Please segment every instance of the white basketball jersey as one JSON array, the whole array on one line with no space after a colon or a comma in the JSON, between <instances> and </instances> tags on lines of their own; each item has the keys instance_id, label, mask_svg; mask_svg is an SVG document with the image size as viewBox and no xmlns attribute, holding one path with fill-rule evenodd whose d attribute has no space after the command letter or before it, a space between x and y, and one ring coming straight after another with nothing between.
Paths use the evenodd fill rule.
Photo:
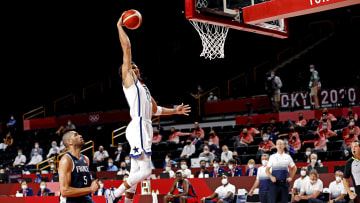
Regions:
<instances>
[{"instance_id":1,"label":"white basketball jersey","mask_svg":"<svg viewBox=\"0 0 360 203\"><path fill-rule=\"evenodd\" d=\"M151 147L153 135L153 130L151 121L152 115L152 106L151 95L146 85L137 80L133 85L128 88L122 87L130 109L130 115L132 119L128 126L126 130L126 137L130 145L131 149L130 153L130 157L136 158L140 157L143 151L150 156L151 152Z\"/></svg>"}]
</instances>

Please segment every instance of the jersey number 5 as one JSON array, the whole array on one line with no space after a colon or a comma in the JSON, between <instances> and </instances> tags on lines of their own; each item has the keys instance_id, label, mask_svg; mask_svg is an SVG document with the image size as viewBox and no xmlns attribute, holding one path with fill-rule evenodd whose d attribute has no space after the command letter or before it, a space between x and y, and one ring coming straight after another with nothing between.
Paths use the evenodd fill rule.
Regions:
<instances>
[{"instance_id":1,"label":"jersey number 5","mask_svg":"<svg viewBox=\"0 0 360 203\"><path fill-rule=\"evenodd\" d=\"M84 180L84 185L87 185L87 181L88 181L86 176L83 176Z\"/></svg>"}]
</instances>

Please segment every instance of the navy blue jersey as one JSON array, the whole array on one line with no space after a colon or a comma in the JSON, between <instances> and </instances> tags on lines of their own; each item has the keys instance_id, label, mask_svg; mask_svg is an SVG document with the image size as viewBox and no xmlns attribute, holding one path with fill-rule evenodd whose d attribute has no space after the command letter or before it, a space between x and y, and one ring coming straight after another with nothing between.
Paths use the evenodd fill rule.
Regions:
<instances>
[{"instance_id":1,"label":"navy blue jersey","mask_svg":"<svg viewBox=\"0 0 360 203\"><path fill-rule=\"evenodd\" d=\"M81 188L90 187L91 183L91 178L89 170L89 166L85 158L81 153L80 158L79 160L70 153L68 152L65 154L67 155L72 159L73 165L72 171L71 174L71 181L70 186L74 188ZM83 203L93 202L91 195L91 193L89 193L89 194L77 197L67 197L65 202L67 203L78 202L85 202Z\"/></svg>"}]
</instances>

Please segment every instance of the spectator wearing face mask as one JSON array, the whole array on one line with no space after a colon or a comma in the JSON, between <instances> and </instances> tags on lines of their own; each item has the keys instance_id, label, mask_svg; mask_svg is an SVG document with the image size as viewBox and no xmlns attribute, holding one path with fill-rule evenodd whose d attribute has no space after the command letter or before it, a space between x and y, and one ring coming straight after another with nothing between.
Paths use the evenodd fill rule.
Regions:
<instances>
[{"instance_id":1,"label":"spectator wearing face mask","mask_svg":"<svg viewBox=\"0 0 360 203\"><path fill-rule=\"evenodd\" d=\"M204 139L205 134L203 129L201 128L200 127L198 122L195 122L194 125L194 129L191 133L191 136L194 137L196 136L196 134L200 133L200 138L203 139Z\"/></svg>"},{"instance_id":2,"label":"spectator wearing face mask","mask_svg":"<svg viewBox=\"0 0 360 203\"><path fill-rule=\"evenodd\" d=\"M232 175L230 176L233 177L242 176L243 175L242 170L241 168L237 166L236 161L234 159L230 159L228 162L228 173Z\"/></svg>"},{"instance_id":3,"label":"spectator wearing face mask","mask_svg":"<svg viewBox=\"0 0 360 203\"><path fill-rule=\"evenodd\" d=\"M205 160L201 160L200 163L200 170L196 172L195 177L198 178L208 178L210 177L210 173L208 169L206 168L206 164Z\"/></svg>"},{"instance_id":4,"label":"spectator wearing face mask","mask_svg":"<svg viewBox=\"0 0 360 203\"><path fill-rule=\"evenodd\" d=\"M294 154L295 156L295 151L293 147L291 147L293 146L289 144L288 138L285 138L283 139L285 147L284 149L286 154L289 154L293 159Z\"/></svg>"},{"instance_id":5,"label":"spectator wearing face mask","mask_svg":"<svg viewBox=\"0 0 360 203\"><path fill-rule=\"evenodd\" d=\"M182 152L180 156L180 158L188 158L193 154L194 154L196 150L194 145L192 143L191 139L187 139L185 143L185 147L184 145Z\"/></svg>"},{"instance_id":6,"label":"spectator wearing face mask","mask_svg":"<svg viewBox=\"0 0 360 203\"><path fill-rule=\"evenodd\" d=\"M126 164L126 167L130 169L131 165L131 161L129 156L128 155L124 157L126 158L124 160Z\"/></svg>"},{"instance_id":7,"label":"spectator wearing face mask","mask_svg":"<svg viewBox=\"0 0 360 203\"><path fill-rule=\"evenodd\" d=\"M58 174L57 170L54 169L50 172L52 173L51 182L58 182L59 178L59 174Z\"/></svg>"},{"instance_id":8,"label":"spectator wearing face mask","mask_svg":"<svg viewBox=\"0 0 360 203\"><path fill-rule=\"evenodd\" d=\"M321 120L325 119L325 118L330 120L331 121L337 121L337 119L333 114L328 112L328 110L325 106L325 108L323 108L323 113L321 118L319 119Z\"/></svg>"},{"instance_id":9,"label":"spectator wearing face mask","mask_svg":"<svg viewBox=\"0 0 360 203\"><path fill-rule=\"evenodd\" d=\"M212 144L216 145L217 148L219 148L219 138L216 134L214 130L210 130L209 135L210 135L209 140L209 146L214 145Z\"/></svg>"},{"instance_id":10,"label":"spectator wearing face mask","mask_svg":"<svg viewBox=\"0 0 360 203\"><path fill-rule=\"evenodd\" d=\"M319 178L318 172L316 170L312 170L309 174L309 179L303 183L300 190L300 194L294 197L295 203L302 202L308 202L321 203L324 202L320 199L322 195L321 194L321 193L323 189L323 183Z\"/></svg>"},{"instance_id":11,"label":"spectator wearing face mask","mask_svg":"<svg viewBox=\"0 0 360 203\"><path fill-rule=\"evenodd\" d=\"M60 149L57 145L57 142L56 141L52 141L51 145L51 149L50 147L49 151L47 155L47 158L50 158L51 156L55 156L59 154L60 154Z\"/></svg>"},{"instance_id":12,"label":"spectator wearing face mask","mask_svg":"<svg viewBox=\"0 0 360 203\"><path fill-rule=\"evenodd\" d=\"M330 130L331 130L332 127L331 120L327 118L327 115L324 115L319 121L319 123L317 129L317 130L321 130L323 127L323 125L327 125L327 129Z\"/></svg>"},{"instance_id":13,"label":"spectator wearing face mask","mask_svg":"<svg viewBox=\"0 0 360 203\"><path fill-rule=\"evenodd\" d=\"M221 160L220 165L222 165L227 164L230 159L232 159L232 151L229 150L227 146L228 145L223 145L222 147Z\"/></svg>"},{"instance_id":14,"label":"spectator wearing face mask","mask_svg":"<svg viewBox=\"0 0 360 203\"><path fill-rule=\"evenodd\" d=\"M42 180L41 173L38 169L38 171L36 171L36 178L34 179L34 183L41 183Z\"/></svg>"},{"instance_id":15,"label":"spectator wearing face mask","mask_svg":"<svg viewBox=\"0 0 360 203\"><path fill-rule=\"evenodd\" d=\"M271 153L271 150L275 148L275 147L274 143L270 140L269 139L269 135L266 133L264 133L262 137L263 141L259 143L258 151L256 155L256 159L259 159L262 154L267 153Z\"/></svg>"},{"instance_id":16,"label":"spectator wearing face mask","mask_svg":"<svg viewBox=\"0 0 360 203\"><path fill-rule=\"evenodd\" d=\"M184 159L180 161L180 168L182 169L180 169L182 173L184 178L189 178L192 174L191 175L191 171L192 170L188 169L188 166L186 160L185 161Z\"/></svg>"},{"instance_id":17,"label":"spectator wearing face mask","mask_svg":"<svg viewBox=\"0 0 360 203\"><path fill-rule=\"evenodd\" d=\"M71 130L75 130L76 128L76 126L70 121L72 120L68 120L67 123L66 128L65 126L65 131Z\"/></svg>"},{"instance_id":18,"label":"spectator wearing face mask","mask_svg":"<svg viewBox=\"0 0 360 203\"><path fill-rule=\"evenodd\" d=\"M315 104L315 110L318 110L319 108L318 90L322 89L321 88L321 84L319 74L315 69L315 67L312 63L310 66L311 77L309 83L309 88L311 91L311 95Z\"/></svg>"},{"instance_id":19,"label":"spectator wearing face mask","mask_svg":"<svg viewBox=\"0 0 360 203\"><path fill-rule=\"evenodd\" d=\"M254 159L250 159L248 162L248 168L245 174L245 176L256 176L257 174L257 170L259 170L255 167L255 163Z\"/></svg>"},{"instance_id":20,"label":"spectator wearing face mask","mask_svg":"<svg viewBox=\"0 0 360 203\"><path fill-rule=\"evenodd\" d=\"M249 192L249 195L252 196L254 192L255 188L257 188L259 185L259 196L260 202L270 202L269 193L270 182L270 178L266 173L266 166L268 162L269 158L269 155L267 154L263 154L261 157L262 166L259 167L258 170L256 179L252 187Z\"/></svg>"},{"instance_id":21,"label":"spectator wearing face mask","mask_svg":"<svg viewBox=\"0 0 360 203\"><path fill-rule=\"evenodd\" d=\"M127 169L127 167L125 161L123 161L122 163L121 161L120 167L118 171L117 175L123 175L129 172Z\"/></svg>"},{"instance_id":22,"label":"spectator wearing face mask","mask_svg":"<svg viewBox=\"0 0 360 203\"><path fill-rule=\"evenodd\" d=\"M114 163L118 166L120 166L120 162L123 161L125 156L125 152L123 151L123 147L121 143L118 143L117 149L116 149L114 153L115 157Z\"/></svg>"},{"instance_id":23,"label":"spectator wearing face mask","mask_svg":"<svg viewBox=\"0 0 360 203\"><path fill-rule=\"evenodd\" d=\"M104 186L104 184L102 180L100 180L98 181L99 185L99 189L95 191L93 195L96 196L104 196L106 190L107 190Z\"/></svg>"},{"instance_id":24,"label":"spectator wearing face mask","mask_svg":"<svg viewBox=\"0 0 360 203\"><path fill-rule=\"evenodd\" d=\"M199 158L205 160L207 162L212 163L213 159L214 161L215 155L211 152L210 151L208 146L204 146L203 150L204 151L200 153Z\"/></svg>"},{"instance_id":25,"label":"spectator wearing face mask","mask_svg":"<svg viewBox=\"0 0 360 203\"><path fill-rule=\"evenodd\" d=\"M160 143L162 139L162 134L161 136L158 129L154 129L153 134L153 135L152 143L156 143L154 144L159 143Z\"/></svg>"},{"instance_id":26,"label":"spectator wearing face mask","mask_svg":"<svg viewBox=\"0 0 360 203\"><path fill-rule=\"evenodd\" d=\"M349 151L351 151L351 144L354 140L358 140L358 138L360 134L360 128L357 126L355 126L355 122L354 119L351 119L348 126L345 128L344 129L342 135L343 140L342 145L342 150L344 150L344 154L346 158L348 156L350 155Z\"/></svg>"},{"instance_id":27,"label":"spectator wearing face mask","mask_svg":"<svg viewBox=\"0 0 360 203\"><path fill-rule=\"evenodd\" d=\"M26 165L31 168L35 168L35 166L43 160L42 156L39 154L37 149L35 148L34 152L33 153L33 157L32 155L30 162Z\"/></svg>"},{"instance_id":28,"label":"spectator wearing face mask","mask_svg":"<svg viewBox=\"0 0 360 203\"><path fill-rule=\"evenodd\" d=\"M170 162L166 163L165 170L161 172L164 173L168 173L169 174L169 178L175 178L175 173L171 168L171 164Z\"/></svg>"},{"instance_id":29,"label":"spectator wearing face mask","mask_svg":"<svg viewBox=\"0 0 360 203\"><path fill-rule=\"evenodd\" d=\"M108 164L107 171L118 171L118 168L115 164L114 166L113 159L111 158L108 159Z\"/></svg>"},{"instance_id":30,"label":"spectator wearing face mask","mask_svg":"<svg viewBox=\"0 0 360 203\"><path fill-rule=\"evenodd\" d=\"M176 161L175 161L171 159L171 155L169 152L167 155L166 153L165 159L163 164L163 168L165 168L167 163L170 163L170 166L172 164L176 164Z\"/></svg>"},{"instance_id":31,"label":"spectator wearing face mask","mask_svg":"<svg viewBox=\"0 0 360 203\"><path fill-rule=\"evenodd\" d=\"M103 163L105 159L109 158L109 155L107 151L103 149L105 148L103 146L99 146L98 151L95 152L93 157L93 161L94 163L99 165L99 164Z\"/></svg>"},{"instance_id":32,"label":"spectator wearing face mask","mask_svg":"<svg viewBox=\"0 0 360 203\"><path fill-rule=\"evenodd\" d=\"M314 147L313 151L316 152L328 151L327 150L326 139L330 137L337 136L337 134L336 133L332 131L327 129L327 125L328 124L324 123L321 130L319 130L314 132L314 140L310 140L302 142L304 143L314 143Z\"/></svg>"},{"instance_id":33,"label":"spectator wearing face mask","mask_svg":"<svg viewBox=\"0 0 360 203\"><path fill-rule=\"evenodd\" d=\"M346 116L347 121L351 121L349 120L354 119L355 125L358 125L358 114L354 112L352 107L349 107L348 110L348 112Z\"/></svg>"},{"instance_id":34,"label":"spectator wearing face mask","mask_svg":"<svg viewBox=\"0 0 360 203\"><path fill-rule=\"evenodd\" d=\"M252 143L254 140L253 135L249 133L248 134L248 129L246 128L244 128L241 133L240 133L238 137L239 137L240 142L238 146L241 147L245 147Z\"/></svg>"},{"instance_id":35,"label":"spectator wearing face mask","mask_svg":"<svg viewBox=\"0 0 360 203\"><path fill-rule=\"evenodd\" d=\"M176 142L174 143L179 144L180 141L179 138L181 136L191 135L191 133L179 132L181 131L176 130L175 127L171 127L170 131L171 135L170 133L168 140L170 142Z\"/></svg>"},{"instance_id":36,"label":"spectator wearing face mask","mask_svg":"<svg viewBox=\"0 0 360 203\"><path fill-rule=\"evenodd\" d=\"M9 131L13 131L16 130L16 120L12 114L10 117L10 120L9 121L6 125L9 130Z\"/></svg>"},{"instance_id":37,"label":"spectator wearing face mask","mask_svg":"<svg viewBox=\"0 0 360 203\"><path fill-rule=\"evenodd\" d=\"M220 168L219 162L220 164L220 159L217 157L216 157L213 162L213 168L214 166L213 170L210 171L210 177L218 177L218 175L225 173L225 168L224 170L221 166Z\"/></svg>"},{"instance_id":38,"label":"spectator wearing face mask","mask_svg":"<svg viewBox=\"0 0 360 203\"><path fill-rule=\"evenodd\" d=\"M22 181L21 182L21 190L18 192L23 194L23 197L30 196L34 196L33 190L32 188L27 186L27 182L24 180Z\"/></svg>"},{"instance_id":39,"label":"spectator wearing face mask","mask_svg":"<svg viewBox=\"0 0 360 203\"><path fill-rule=\"evenodd\" d=\"M341 203L345 203L347 202L345 198L346 194L347 194L346 190L342 181L343 177L343 172L339 170L335 172L335 181L334 181L329 184L329 188L331 196L330 199L330 203L336 203L334 202Z\"/></svg>"},{"instance_id":40,"label":"spectator wearing face mask","mask_svg":"<svg viewBox=\"0 0 360 203\"><path fill-rule=\"evenodd\" d=\"M51 190L47 188L46 185L45 181L41 181L40 184L40 188L37 194L37 196L48 196L48 193L52 192L50 191Z\"/></svg>"},{"instance_id":41,"label":"spectator wearing face mask","mask_svg":"<svg viewBox=\"0 0 360 203\"><path fill-rule=\"evenodd\" d=\"M311 161L309 165L307 167L308 171L310 171L316 167L322 167L323 165L319 159L318 161L318 157L317 154L313 153L312 155L311 153Z\"/></svg>"},{"instance_id":42,"label":"spectator wearing face mask","mask_svg":"<svg viewBox=\"0 0 360 203\"><path fill-rule=\"evenodd\" d=\"M24 165L26 161L26 159L25 155L23 155L22 151L23 153L22 149L18 149L18 154L15 159L13 163L13 167L19 167Z\"/></svg>"},{"instance_id":43,"label":"spectator wearing face mask","mask_svg":"<svg viewBox=\"0 0 360 203\"><path fill-rule=\"evenodd\" d=\"M307 123L307 121L304 117L303 113L300 112L298 115L298 120L294 123L298 126L301 127L305 127Z\"/></svg>"},{"instance_id":44,"label":"spectator wearing face mask","mask_svg":"<svg viewBox=\"0 0 360 203\"><path fill-rule=\"evenodd\" d=\"M309 179L308 172L308 171L307 167L302 167L300 171L300 177L297 179L295 181L293 185L292 193L294 196L298 194L300 191L302 184Z\"/></svg>"},{"instance_id":45,"label":"spectator wearing face mask","mask_svg":"<svg viewBox=\"0 0 360 203\"><path fill-rule=\"evenodd\" d=\"M306 148L304 156L304 160L306 163L310 163L311 162L311 158L312 150L309 146L308 148Z\"/></svg>"},{"instance_id":46,"label":"spectator wearing face mask","mask_svg":"<svg viewBox=\"0 0 360 203\"><path fill-rule=\"evenodd\" d=\"M35 142L34 145L34 149L33 147L30 155L30 157L31 159L34 154L34 151L37 150L37 154L41 155L42 157L43 153L43 149L40 147L38 142Z\"/></svg>"},{"instance_id":47,"label":"spectator wearing face mask","mask_svg":"<svg viewBox=\"0 0 360 203\"><path fill-rule=\"evenodd\" d=\"M221 183L222 185L217 188L214 193L209 196L205 197L203 197L200 201L200 203L232 203L234 200L235 190L236 190L235 186L229 183L228 178L226 175L222 175L221 178ZM213 201L211 200L215 198L217 198L217 201Z\"/></svg>"},{"instance_id":48,"label":"spectator wearing face mask","mask_svg":"<svg viewBox=\"0 0 360 203\"><path fill-rule=\"evenodd\" d=\"M299 150L300 152L301 146L301 142L300 137L298 133L293 126L291 126L288 133L289 145L292 146L295 151L296 154Z\"/></svg>"}]
</instances>

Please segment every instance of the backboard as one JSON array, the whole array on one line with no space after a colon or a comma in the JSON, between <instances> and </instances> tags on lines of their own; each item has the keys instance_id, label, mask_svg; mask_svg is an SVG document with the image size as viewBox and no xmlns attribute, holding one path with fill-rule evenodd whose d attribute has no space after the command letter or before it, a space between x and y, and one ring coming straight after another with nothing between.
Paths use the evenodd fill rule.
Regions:
<instances>
[{"instance_id":1,"label":"backboard","mask_svg":"<svg viewBox=\"0 0 360 203\"><path fill-rule=\"evenodd\" d=\"M288 31L288 23L286 19L275 20L267 22L263 22L256 24L249 24L244 22L243 13L244 8L253 6L257 4L261 4L269 0L185 0L185 17L189 20L212 24L239 30L241 30L261 34L279 38L287 38L289 34Z\"/></svg>"}]
</instances>

